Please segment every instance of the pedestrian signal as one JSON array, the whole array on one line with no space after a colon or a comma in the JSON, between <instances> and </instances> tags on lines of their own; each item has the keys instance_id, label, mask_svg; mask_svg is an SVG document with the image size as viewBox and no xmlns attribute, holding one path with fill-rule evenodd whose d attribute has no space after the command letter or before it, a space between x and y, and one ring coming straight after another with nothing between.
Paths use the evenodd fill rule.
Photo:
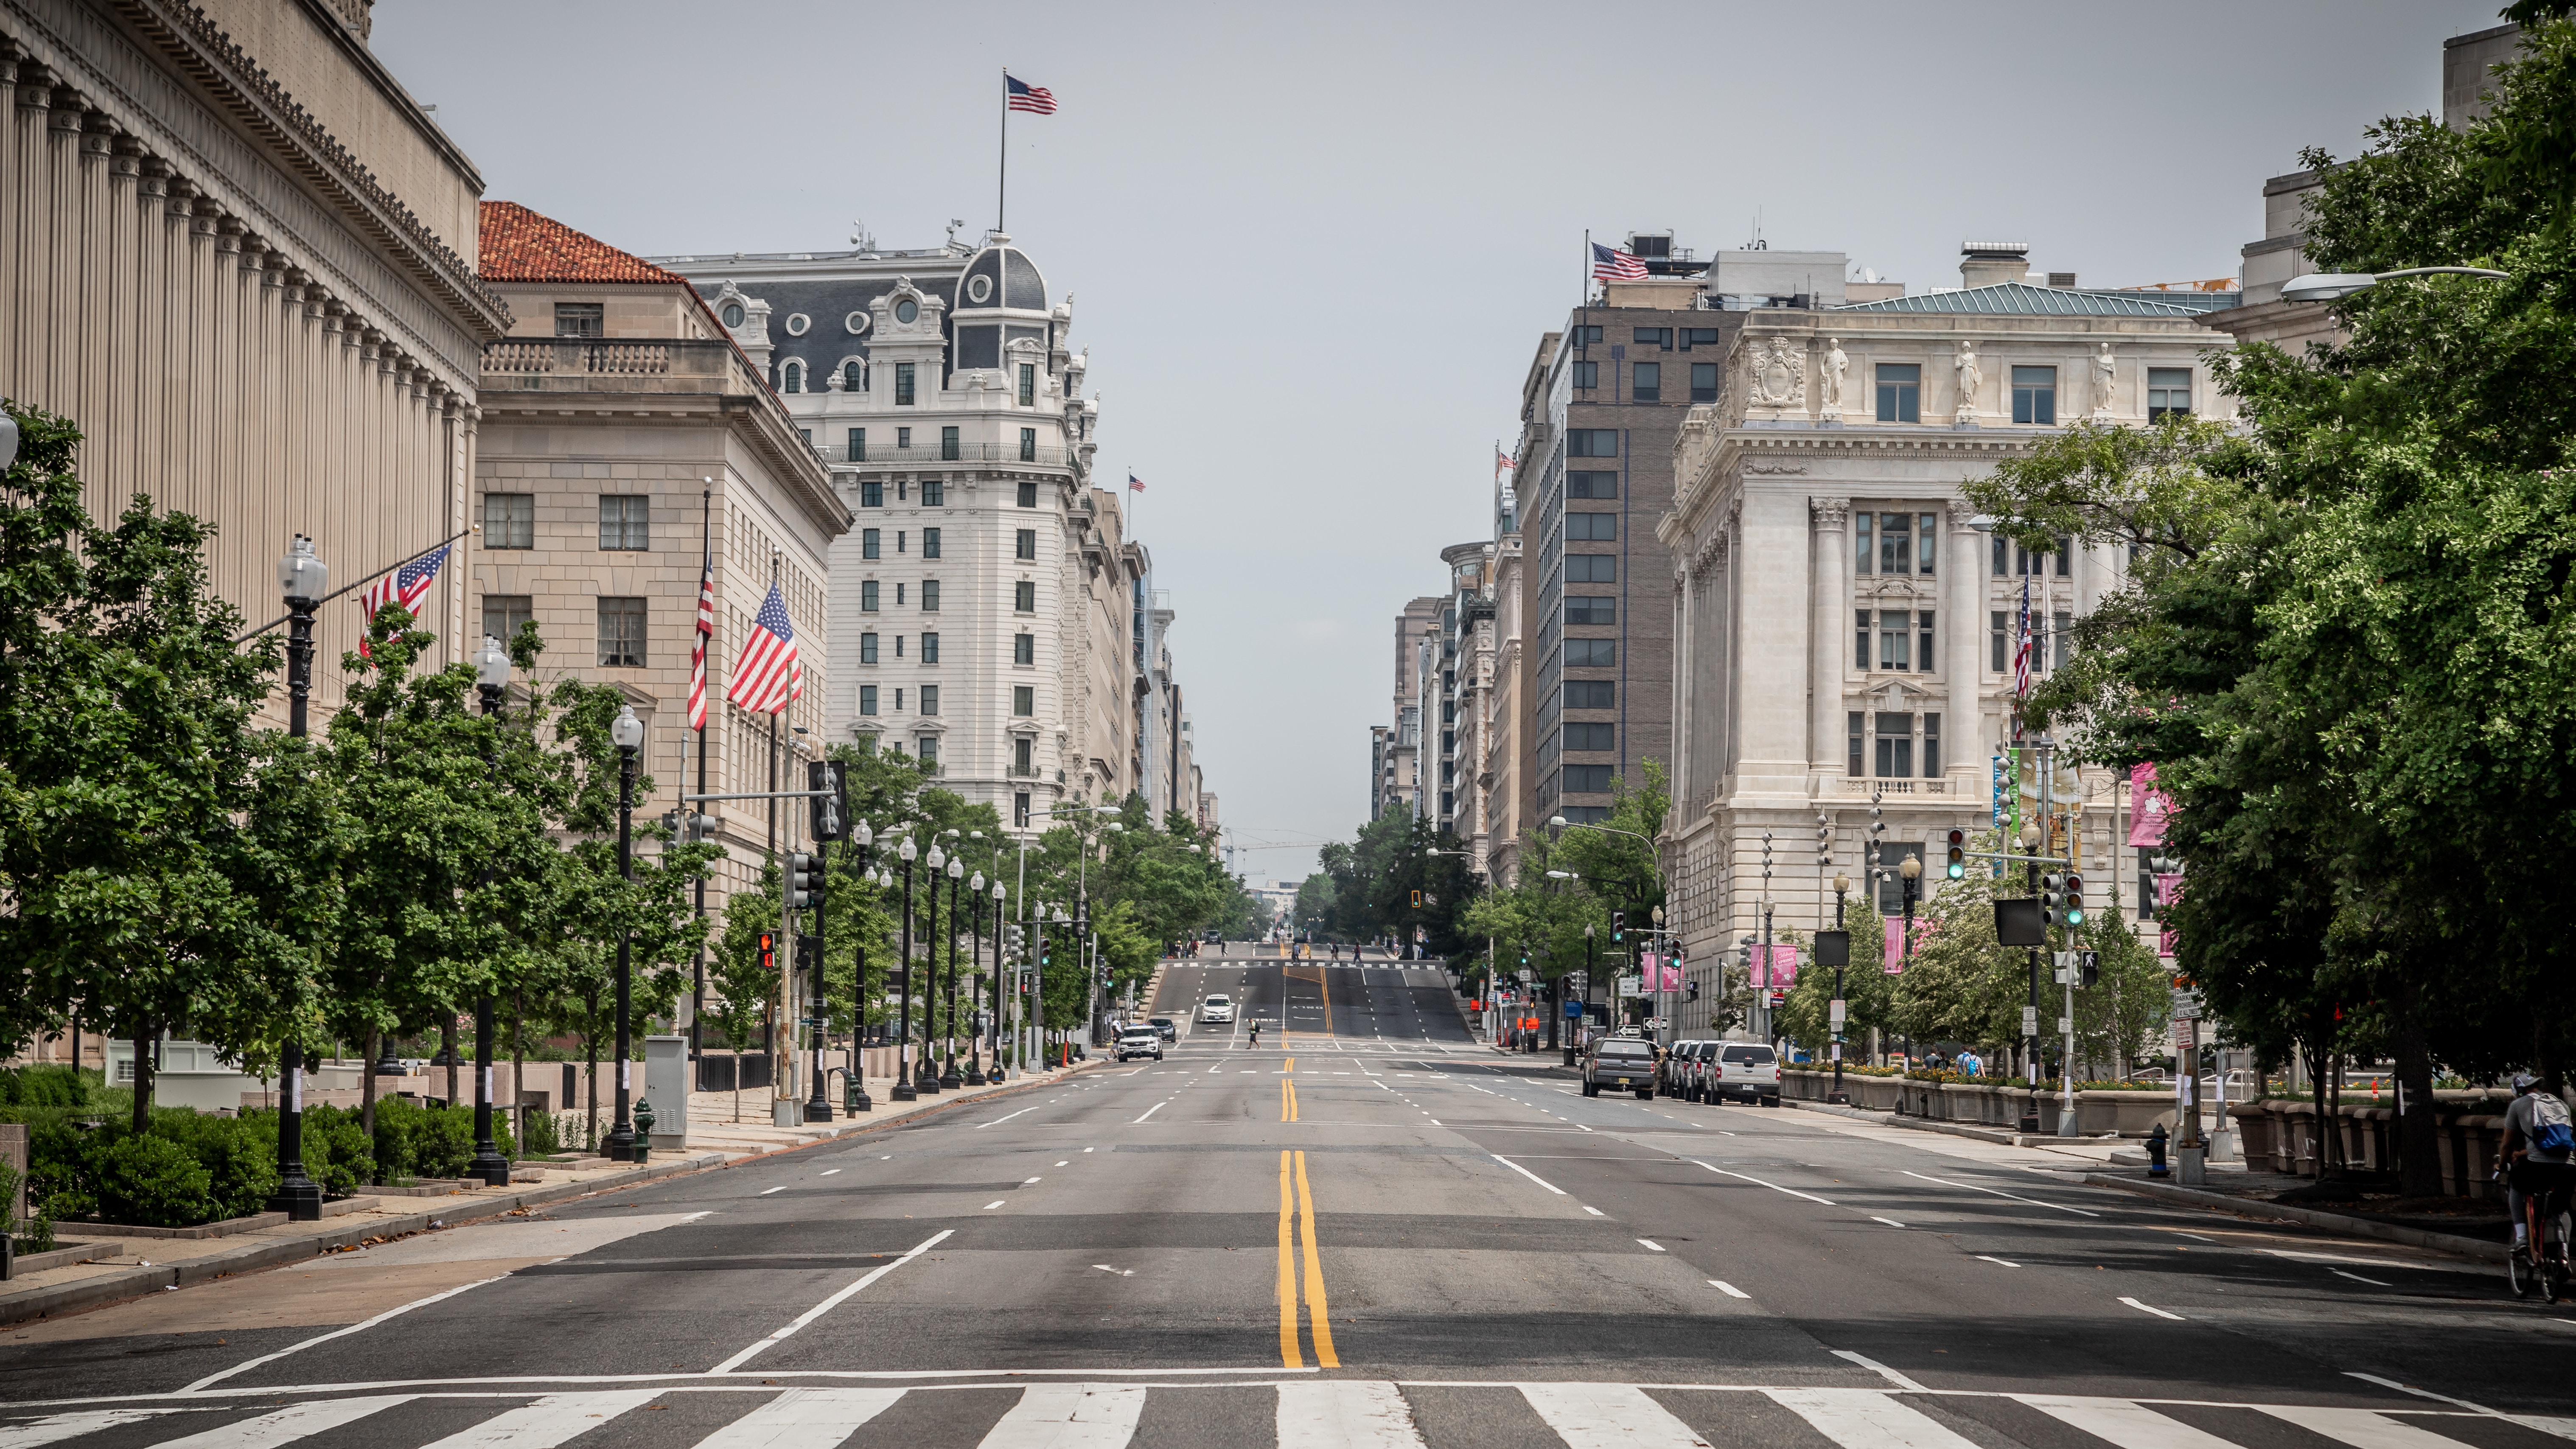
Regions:
<instances>
[{"instance_id":1,"label":"pedestrian signal","mask_svg":"<svg viewBox=\"0 0 2576 1449\"><path fill-rule=\"evenodd\" d=\"M1965 830L1953 828L1947 834L1947 874L1950 879L1963 879L1966 871L1964 846L1966 841Z\"/></svg>"},{"instance_id":2,"label":"pedestrian signal","mask_svg":"<svg viewBox=\"0 0 2576 1449\"><path fill-rule=\"evenodd\" d=\"M819 909L823 905L824 889L822 860L817 853L792 852L788 858L788 886L790 907L796 909Z\"/></svg>"},{"instance_id":3,"label":"pedestrian signal","mask_svg":"<svg viewBox=\"0 0 2576 1449\"><path fill-rule=\"evenodd\" d=\"M776 966L775 936L773 932L764 931L757 934L757 958L760 969L764 971L774 970Z\"/></svg>"}]
</instances>

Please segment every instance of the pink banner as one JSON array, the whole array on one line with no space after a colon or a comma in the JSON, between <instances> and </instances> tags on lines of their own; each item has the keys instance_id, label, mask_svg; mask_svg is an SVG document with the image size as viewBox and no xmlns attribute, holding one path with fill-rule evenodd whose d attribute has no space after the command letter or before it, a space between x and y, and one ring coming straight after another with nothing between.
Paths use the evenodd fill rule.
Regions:
<instances>
[{"instance_id":1,"label":"pink banner","mask_svg":"<svg viewBox=\"0 0 2576 1449\"><path fill-rule=\"evenodd\" d=\"M1678 991L1682 989L1682 969L1679 963L1668 957L1647 953L1642 956L1639 975L1640 989L1647 992L1664 991Z\"/></svg>"},{"instance_id":2,"label":"pink banner","mask_svg":"<svg viewBox=\"0 0 2576 1449\"><path fill-rule=\"evenodd\" d=\"M1754 969L1758 978L1754 985L1778 989L1786 989L1794 986L1799 967L1798 948L1793 945L1775 945L1768 948L1768 972L1764 972L1764 947L1754 947Z\"/></svg>"},{"instance_id":3,"label":"pink banner","mask_svg":"<svg viewBox=\"0 0 2576 1449\"><path fill-rule=\"evenodd\" d=\"M1883 965L1885 974L1902 974L1905 957L1901 935L1902 927L1901 918L1883 917L1884 939L1884 952ZM1926 938L1933 933L1936 923L1928 918L1917 918L1913 924L1913 939L1918 950Z\"/></svg>"},{"instance_id":4,"label":"pink banner","mask_svg":"<svg viewBox=\"0 0 2576 1449\"><path fill-rule=\"evenodd\" d=\"M2170 798L2155 787L2156 767L2153 763L2140 763L2132 767L2132 820L2128 840L2130 847L2151 848L2163 845L2168 814L2172 809Z\"/></svg>"}]
</instances>

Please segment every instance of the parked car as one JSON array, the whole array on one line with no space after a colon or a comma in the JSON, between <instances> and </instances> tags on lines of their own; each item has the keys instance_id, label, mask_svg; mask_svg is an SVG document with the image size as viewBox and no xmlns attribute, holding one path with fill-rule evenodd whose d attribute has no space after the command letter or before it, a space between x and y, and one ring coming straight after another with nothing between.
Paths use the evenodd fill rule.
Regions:
<instances>
[{"instance_id":1,"label":"parked car","mask_svg":"<svg viewBox=\"0 0 2576 1449\"><path fill-rule=\"evenodd\" d=\"M1156 1016L1149 1019L1149 1023L1158 1033L1164 1042L1177 1042L1177 1028L1175 1020L1168 1016Z\"/></svg>"},{"instance_id":2,"label":"parked car","mask_svg":"<svg viewBox=\"0 0 2576 1449\"><path fill-rule=\"evenodd\" d=\"M1203 1001L1200 1017L1201 1024L1232 1024L1235 1019L1235 1008L1229 997L1224 995L1211 995Z\"/></svg>"},{"instance_id":3,"label":"parked car","mask_svg":"<svg viewBox=\"0 0 2576 1449\"><path fill-rule=\"evenodd\" d=\"M1715 1060L1710 1063L1709 1090L1712 1101L1738 1098L1776 1108L1780 1101L1781 1080L1779 1058L1771 1046L1757 1043L1719 1042Z\"/></svg>"},{"instance_id":4,"label":"parked car","mask_svg":"<svg viewBox=\"0 0 2576 1449\"><path fill-rule=\"evenodd\" d=\"M1666 1054L1659 1086L1664 1095L1692 1102L1705 1101L1709 1058L1718 1044L1701 1039L1675 1042Z\"/></svg>"},{"instance_id":5,"label":"parked car","mask_svg":"<svg viewBox=\"0 0 2576 1449\"><path fill-rule=\"evenodd\" d=\"M1596 1098L1605 1086L1620 1090L1633 1090L1640 1100L1651 1100L1655 1095L1657 1066L1653 1044L1642 1039L1616 1036L1599 1039L1588 1047L1582 1060L1582 1095Z\"/></svg>"},{"instance_id":6,"label":"parked car","mask_svg":"<svg viewBox=\"0 0 2576 1449\"><path fill-rule=\"evenodd\" d=\"M1149 1023L1138 1023L1123 1027L1116 1045L1117 1060L1123 1063L1134 1057L1148 1056L1157 1061L1163 1060L1162 1043L1163 1039L1159 1031Z\"/></svg>"}]
</instances>

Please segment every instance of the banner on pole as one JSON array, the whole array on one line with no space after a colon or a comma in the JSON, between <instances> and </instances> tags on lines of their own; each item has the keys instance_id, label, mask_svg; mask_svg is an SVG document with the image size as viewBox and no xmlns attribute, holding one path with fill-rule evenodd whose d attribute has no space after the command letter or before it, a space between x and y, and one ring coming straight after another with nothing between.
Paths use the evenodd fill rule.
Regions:
<instances>
[{"instance_id":1,"label":"banner on pole","mask_svg":"<svg viewBox=\"0 0 2576 1449\"><path fill-rule=\"evenodd\" d=\"M2163 844L2168 816L2172 808L2170 798L2155 786L2156 766L2152 762L2134 765L2131 772L2132 818L2128 839L2130 847L2152 848Z\"/></svg>"}]
</instances>

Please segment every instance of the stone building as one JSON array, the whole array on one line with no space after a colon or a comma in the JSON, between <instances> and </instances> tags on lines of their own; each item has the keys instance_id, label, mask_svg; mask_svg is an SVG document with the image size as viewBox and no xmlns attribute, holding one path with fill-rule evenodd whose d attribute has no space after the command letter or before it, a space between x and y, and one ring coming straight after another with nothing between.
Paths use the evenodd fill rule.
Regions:
<instances>
[{"instance_id":1,"label":"stone building","mask_svg":"<svg viewBox=\"0 0 2576 1449\"><path fill-rule=\"evenodd\" d=\"M1481 797L1482 833L1475 865L1489 883L1506 886L1516 882L1523 840L1535 823L1531 816L1531 717L1526 649L1522 537L1509 530L1495 539L1488 583L1490 645L1483 647L1477 705L1475 787Z\"/></svg>"},{"instance_id":2,"label":"stone building","mask_svg":"<svg viewBox=\"0 0 2576 1449\"><path fill-rule=\"evenodd\" d=\"M1478 785L1479 766L1485 747L1483 728L1492 681L1494 609L1490 589L1494 544L1474 540L1444 548L1440 555L1450 574L1450 591L1442 609L1437 676L1425 678L1437 693L1437 812L1431 817L1438 829L1455 834L1469 854L1469 866L1480 874L1486 869L1489 829L1484 792Z\"/></svg>"},{"instance_id":3,"label":"stone building","mask_svg":"<svg viewBox=\"0 0 2576 1449\"><path fill-rule=\"evenodd\" d=\"M1423 760L1425 643L1436 657L1440 610L1445 602L1440 595L1413 598L1395 619L1392 718L1385 753L1386 766L1383 793L1372 809L1372 820L1392 809L1423 815L1426 771Z\"/></svg>"},{"instance_id":4,"label":"stone building","mask_svg":"<svg viewBox=\"0 0 2576 1449\"><path fill-rule=\"evenodd\" d=\"M1963 289L1820 308L1750 310L1727 350L1722 397L1692 408L1672 451L1678 494L1655 530L1672 559L1674 803L1665 850L1671 915L1702 993L1675 1024L1681 1036L1704 1030L1720 961L1764 925L1762 843L1772 836L1771 929L1831 924L1836 869L1871 889L1863 864L1872 795L1885 795L1887 861L1923 854L1950 827L1987 829L1992 815L1990 757L2008 736L2018 613L2027 587L2042 672L2065 661L2069 626L2123 579L2127 559L2100 549L2030 554L1977 530L1957 488L2077 416L2140 425L2174 409L2228 417L2203 354L2228 340L2208 322L2235 294L2133 292L2028 283L2020 246L1972 244L1963 258ZM2111 816L2125 798L2107 777L2088 778L2090 849L2109 853ZM2134 908L2136 865L2111 852L2110 884ZM1830 861L1814 855L1820 817L1830 836ZM1893 881L1881 885L1883 909L1899 907Z\"/></svg>"},{"instance_id":5,"label":"stone building","mask_svg":"<svg viewBox=\"0 0 2576 1449\"><path fill-rule=\"evenodd\" d=\"M781 402L686 279L512 202L482 204L481 276L511 308L510 334L484 347L476 507L484 529L470 563L476 635L507 638L532 619L548 644L540 673L616 684L648 726L640 767L656 781L646 815L679 808L679 794L748 792L802 788L802 764L825 740L836 670L831 651L828 554L853 517ZM787 609L805 671L803 694L775 717L724 703L728 672L774 579ZM728 853L713 882L710 904L757 882L766 851L801 845L805 811L752 800L703 805ZM687 709L702 551L711 544L715 575L715 641L709 652L708 723L703 755Z\"/></svg>"},{"instance_id":6,"label":"stone building","mask_svg":"<svg viewBox=\"0 0 2576 1449\"><path fill-rule=\"evenodd\" d=\"M215 525L207 559L213 588L257 625L282 614L275 565L297 533L311 536L337 587L399 563L469 529L480 349L509 323L507 308L475 275L480 178L473 164L369 51L367 0L18 0L0 9L0 212L1 385L12 400L69 416L87 433L80 460L92 516L111 521L137 493ZM317 632L317 707L327 714L342 693L336 661L357 645L364 621L353 596L322 611ZM473 623L452 565L421 606L443 664L464 656Z\"/></svg>"}]
</instances>

